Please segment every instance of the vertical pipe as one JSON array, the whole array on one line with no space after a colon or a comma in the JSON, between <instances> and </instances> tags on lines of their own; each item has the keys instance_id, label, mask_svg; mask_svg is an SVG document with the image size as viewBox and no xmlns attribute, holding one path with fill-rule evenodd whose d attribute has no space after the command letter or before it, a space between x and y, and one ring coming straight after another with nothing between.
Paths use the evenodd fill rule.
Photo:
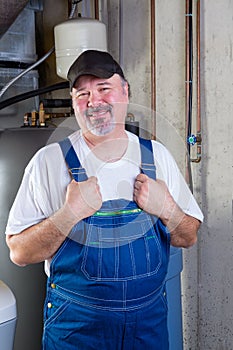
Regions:
<instances>
[{"instance_id":1,"label":"vertical pipe","mask_svg":"<svg viewBox=\"0 0 233 350\"><path fill-rule=\"evenodd\" d=\"M185 19L186 25L186 82L186 106L185 110L186 118L186 140L187 138L191 132L190 127L191 129L191 121L192 105L191 107L192 99L192 0L186 0L186 21ZM188 145L188 153L190 153L190 145Z\"/></svg>"},{"instance_id":2,"label":"vertical pipe","mask_svg":"<svg viewBox=\"0 0 233 350\"><path fill-rule=\"evenodd\" d=\"M201 127L200 108L200 0L198 0L197 3L197 43L196 41L197 49L197 132L199 132L201 131Z\"/></svg>"},{"instance_id":3,"label":"vertical pipe","mask_svg":"<svg viewBox=\"0 0 233 350\"><path fill-rule=\"evenodd\" d=\"M189 77L189 20L188 16L189 10L189 0L186 0L185 7L185 141L187 138L188 134L187 130L188 118L188 113L189 107L188 109L189 93L189 83L188 85ZM188 164L189 160L188 159L188 155L186 155L186 170L185 174L186 182L189 183L189 177Z\"/></svg>"},{"instance_id":4,"label":"vertical pipe","mask_svg":"<svg viewBox=\"0 0 233 350\"><path fill-rule=\"evenodd\" d=\"M201 159L201 97L200 76L200 0L198 0L197 3L197 40L196 44L197 46L197 123L196 121L197 127L196 125L197 131L197 157L196 162L199 162Z\"/></svg>"},{"instance_id":5,"label":"vertical pipe","mask_svg":"<svg viewBox=\"0 0 233 350\"><path fill-rule=\"evenodd\" d=\"M95 0L94 2L95 12L95 19L99 20L99 0Z\"/></svg>"},{"instance_id":6,"label":"vertical pipe","mask_svg":"<svg viewBox=\"0 0 233 350\"><path fill-rule=\"evenodd\" d=\"M185 137L186 141L191 132L192 110L192 0L186 0L185 11L185 55L186 77L185 81L186 85L185 94L186 99L185 108L185 113L186 133ZM186 180L192 192L192 177L190 159L190 144L187 143L186 167Z\"/></svg>"},{"instance_id":7,"label":"vertical pipe","mask_svg":"<svg viewBox=\"0 0 233 350\"><path fill-rule=\"evenodd\" d=\"M199 163L201 160L202 147L201 146L202 139L201 138L201 94L200 79L201 75L200 74L200 0L197 0L196 13L196 42L197 62L197 103L196 124L196 137L197 147L196 158L192 158L191 161L197 163Z\"/></svg>"},{"instance_id":8,"label":"vertical pipe","mask_svg":"<svg viewBox=\"0 0 233 350\"><path fill-rule=\"evenodd\" d=\"M152 123L151 127L152 139L156 139L156 75L155 68L156 64L155 43L155 0L151 0L151 103Z\"/></svg>"}]
</instances>

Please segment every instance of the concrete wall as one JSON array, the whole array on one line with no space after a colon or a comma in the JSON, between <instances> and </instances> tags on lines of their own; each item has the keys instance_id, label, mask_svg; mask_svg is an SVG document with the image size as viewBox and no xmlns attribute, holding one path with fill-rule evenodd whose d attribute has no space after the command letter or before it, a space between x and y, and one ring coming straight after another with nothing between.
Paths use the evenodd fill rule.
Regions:
<instances>
[{"instance_id":1,"label":"concrete wall","mask_svg":"<svg viewBox=\"0 0 233 350\"><path fill-rule=\"evenodd\" d=\"M202 82L203 146L202 177L202 199L205 216L205 222L199 242L198 276L199 288L198 316L199 326L198 330L200 346L203 349L231 349L233 342L232 322L233 318L233 296L232 292L233 282L233 273L231 265L233 250L232 204L233 184L233 162L232 149L233 141L232 137L233 133L232 123L233 105L232 93L233 59L232 54L233 38L232 40L233 23L232 19L233 1L229 0L219 2L205 1L203 7L203 20L202 45L203 49L202 62Z\"/></svg>"},{"instance_id":2,"label":"concrete wall","mask_svg":"<svg viewBox=\"0 0 233 350\"><path fill-rule=\"evenodd\" d=\"M201 2L201 104L202 126L202 161L198 164L192 163L194 193L204 212L205 221L201 228L197 245L191 249L184 251L184 267L182 280L184 349L209 350L232 349L233 339L232 329L233 307L233 296L232 291L233 275L231 266L233 245L232 234L232 191L233 187L232 158L232 96L233 92L231 76L233 72L232 41L233 23L232 18L233 0L225 0L218 2L208 0ZM185 1L156 0L156 72L157 138L170 149L181 169L185 174L185 23ZM144 120L150 118L150 2L133 0L123 1L102 1L102 20L108 24L109 42L109 51L119 59L125 70L132 87L132 95L130 109L144 127ZM196 46L194 42L194 93L193 112L194 126L193 131L195 134L196 102L196 83L195 79L196 65ZM193 23L195 31L196 15L196 1L193 5L194 16ZM150 119L146 124L146 128L150 128ZM194 158L196 150L195 145L192 152Z\"/></svg>"}]
</instances>

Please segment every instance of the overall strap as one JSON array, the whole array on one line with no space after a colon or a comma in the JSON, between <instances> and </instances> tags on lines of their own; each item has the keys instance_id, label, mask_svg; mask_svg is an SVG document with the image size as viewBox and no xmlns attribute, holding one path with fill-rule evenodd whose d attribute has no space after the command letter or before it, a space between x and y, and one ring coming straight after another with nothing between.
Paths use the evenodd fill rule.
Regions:
<instances>
[{"instance_id":1,"label":"overall strap","mask_svg":"<svg viewBox=\"0 0 233 350\"><path fill-rule=\"evenodd\" d=\"M155 180L156 180L156 168L154 163L154 159L153 152L152 144L151 140L144 139L139 137L140 146L141 152L141 172L151 178Z\"/></svg>"},{"instance_id":2,"label":"overall strap","mask_svg":"<svg viewBox=\"0 0 233 350\"><path fill-rule=\"evenodd\" d=\"M74 180L78 182L84 181L88 179L85 169L82 167L78 157L73 147L69 138L65 138L64 140L60 141L59 142L63 155L68 166L70 172Z\"/></svg>"}]
</instances>

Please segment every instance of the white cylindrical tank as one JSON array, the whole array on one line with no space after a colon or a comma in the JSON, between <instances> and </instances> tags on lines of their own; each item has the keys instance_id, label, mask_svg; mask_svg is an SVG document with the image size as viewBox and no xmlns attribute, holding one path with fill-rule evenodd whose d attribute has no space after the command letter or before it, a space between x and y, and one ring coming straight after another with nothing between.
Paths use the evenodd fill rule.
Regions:
<instances>
[{"instance_id":1,"label":"white cylindrical tank","mask_svg":"<svg viewBox=\"0 0 233 350\"><path fill-rule=\"evenodd\" d=\"M17 315L16 304L16 300L12 292L8 286L0 280L0 336L1 350L13 350L15 332Z\"/></svg>"},{"instance_id":2,"label":"white cylindrical tank","mask_svg":"<svg viewBox=\"0 0 233 350\"><path fill-rule=\"evenodd\" d=\"M55 50L56 56L56 66L57 74L64 79L67 79L67 74L70 67L77 57L84 51L91 49L102 51L107 51L107 39L106 28L105 24L98 20L87 18L80 18L76 19L70 19L54 27Z\"/></svg>"}]
</instances>

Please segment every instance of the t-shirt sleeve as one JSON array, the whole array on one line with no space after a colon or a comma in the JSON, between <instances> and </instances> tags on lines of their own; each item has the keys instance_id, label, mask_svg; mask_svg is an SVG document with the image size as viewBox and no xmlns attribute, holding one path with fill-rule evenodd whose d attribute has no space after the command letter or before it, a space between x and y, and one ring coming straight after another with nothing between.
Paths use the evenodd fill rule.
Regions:
<instances>
[{"instance_id":1,"label":"t-shirt sleeve","mask_svg":"<svg viewBox=\"0 0 233 350\"><path fill-rule=\"evenodd\" d=\"M40 222L51 215L61 207L64 201L67 185L70 180L69 174L62 155L59 146L55 144L51 144L45 148L40 149L31 160L25 169L23 178L20 186L10 211L6 228L6 234L16 234L21 232L27 228Z\"/></svg>"},{"instance_id":2,"label":"t-shirt sleeve","mask_svg":"<svg viewBox=\"0 0 233 350\"><path fill-rule=\"evenodd\" d=\"M29 163L24 172L23 178L17 193L10 211L6 228L6 234L16 234L33 225L36 224L45 218L44 214L37 201L35 184L33 178L35 172L34 165L34 157Z\"/></svg>"},{"instance_id":3,"label":"t-shirt sleeve","mask_svg":"<svg viewBox=\"0 0 233 350\"><path fill-rule=\"evenodd\" d=\"M161 144L153 140L153 149L154 157L156 168L157 177L165 181L171 194L176 202L183 211L188 215L192 216L203 222L203 214L197 202L189 188L175 161L173 157L167 149Z\"/></svg>"}]
</instances>

